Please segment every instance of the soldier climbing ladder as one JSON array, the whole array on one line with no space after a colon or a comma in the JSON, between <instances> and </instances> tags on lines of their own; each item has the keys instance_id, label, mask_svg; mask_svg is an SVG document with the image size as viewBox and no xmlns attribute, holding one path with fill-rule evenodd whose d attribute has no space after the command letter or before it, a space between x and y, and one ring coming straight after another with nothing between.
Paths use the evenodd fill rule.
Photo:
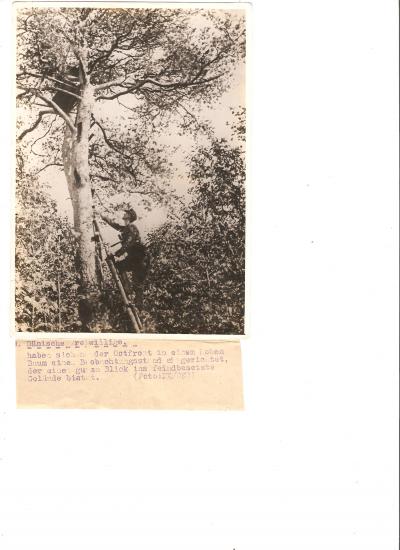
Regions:
<instances>
[{"instance_id":1,"label":"soldier climbing ladder","mask_svg":"<svg viewBox=\"0 0 400 550\"><path fill-rule=\"evenodd\" d=\"M104 240L102 235L95 214L93 217L94 239L96 243L96 255L98 258L98 264L102 265L101 246L103 247L106 255L106 261L114 281L120 293L125 307L135 332L140 333L143 328L138 312L134 304L129 300L126 289L123 284L115 262L113 254L111 253L107 244Z\"/></svg>"}]
</instances>

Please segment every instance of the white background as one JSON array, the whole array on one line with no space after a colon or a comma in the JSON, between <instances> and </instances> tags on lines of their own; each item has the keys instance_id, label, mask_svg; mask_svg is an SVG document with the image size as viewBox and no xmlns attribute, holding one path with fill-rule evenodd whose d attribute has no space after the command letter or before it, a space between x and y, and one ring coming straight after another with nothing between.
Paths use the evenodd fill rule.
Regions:
<instances>
[{"instance_id":1,"label":"white background","mask_svg":"<svg viewBox=\"0 0 400 550\"><path fill-rule=\"evenodd\" d=\"M9 335L9 278L10 194L11 122L10 3L1 0L2 117L1 242L0 469L0 547L5 550L128 550L190 550L361 549L394 550L397 546L397 395L398 105L398 9L396 0L261 0L253 3L252 60L249 100L252 115L250 179L249 244L251 338L243 343L246 412L15 411L13 342Z\"/></svg>"}]
</instances>

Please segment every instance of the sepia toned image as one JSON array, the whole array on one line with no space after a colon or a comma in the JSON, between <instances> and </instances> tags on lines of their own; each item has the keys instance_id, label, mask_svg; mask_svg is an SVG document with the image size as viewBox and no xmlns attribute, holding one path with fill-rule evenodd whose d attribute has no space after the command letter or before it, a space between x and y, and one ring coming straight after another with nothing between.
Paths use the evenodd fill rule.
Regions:
<instances>
[{"instance_id":1,"label":"sepia toned image","mask_svg":"<svg viewBox=\"0 0 400 550\"><path fill-rule=\"evenodd\" d=\"M15 324L17 332L182 334L195 335L238 335L245 333L245 73L246 9L238 4L203 4L165 5L103 4L70 6L43 2L15 4L16 59L15 308Z\"/></svg>"}]
</instances>

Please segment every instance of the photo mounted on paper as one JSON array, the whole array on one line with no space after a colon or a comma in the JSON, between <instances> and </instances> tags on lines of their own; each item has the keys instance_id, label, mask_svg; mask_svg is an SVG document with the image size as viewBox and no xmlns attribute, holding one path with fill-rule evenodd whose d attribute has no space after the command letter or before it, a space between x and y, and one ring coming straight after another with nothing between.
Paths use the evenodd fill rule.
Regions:
<instances>
[{"instance_id":1,"label":"photo mounted on paper","mask_svg":"<svg viewBox=\"0 0 400 550\"><path fill-rule=\"evenodd\" d=\"M193 335L244 335L245 291L245 86L246 8L239 4L112 4L56 3L15 3L16 61L16 182L15 323L17 332L182 334Z\"/></svg>"}]
</instances>

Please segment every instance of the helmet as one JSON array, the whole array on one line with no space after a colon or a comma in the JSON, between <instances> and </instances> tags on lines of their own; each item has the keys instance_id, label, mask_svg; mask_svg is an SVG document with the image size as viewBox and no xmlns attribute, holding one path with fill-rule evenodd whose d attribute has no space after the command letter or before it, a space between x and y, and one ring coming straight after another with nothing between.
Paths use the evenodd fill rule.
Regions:
<instances>
[{"instance_id":1,"label":"helmet","mask_svg":"<svg viewBox=\"0 0 400 550\"><path fill-rule=\"evenodd\" d=\"M137 215L134 209L132 208L130 208L125 210L125 211L130 217L130 221L133 222L137 220Z\"/></svg>"}]
</instances>

